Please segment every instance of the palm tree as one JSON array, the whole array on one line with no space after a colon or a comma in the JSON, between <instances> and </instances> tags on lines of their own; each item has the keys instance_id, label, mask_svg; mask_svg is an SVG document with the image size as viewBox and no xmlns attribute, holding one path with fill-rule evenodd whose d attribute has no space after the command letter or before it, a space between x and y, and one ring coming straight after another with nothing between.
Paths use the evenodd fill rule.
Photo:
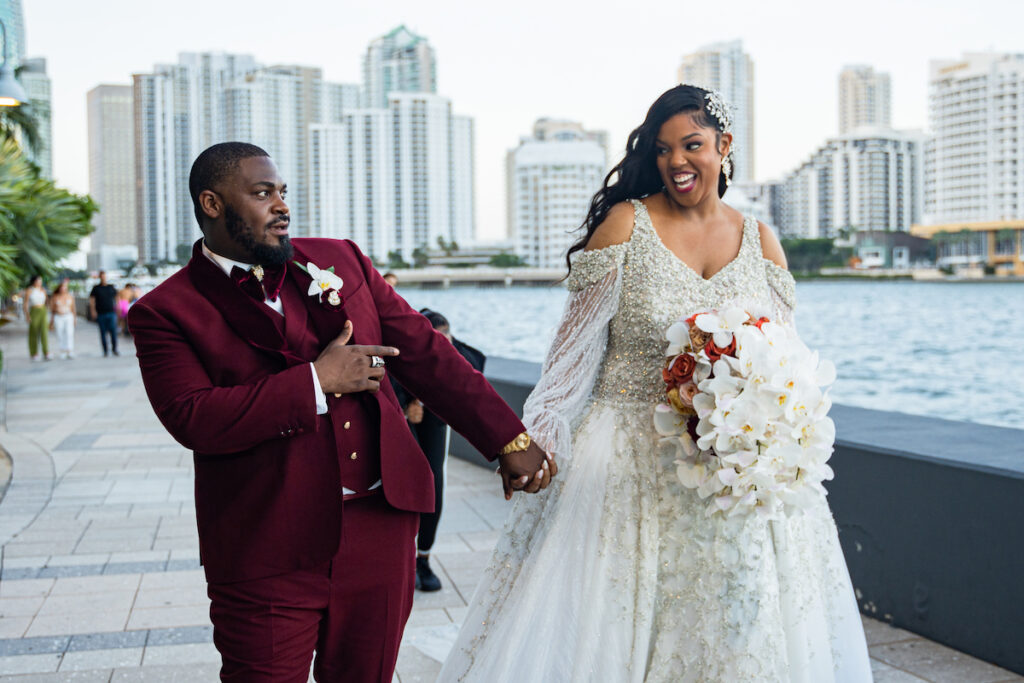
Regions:
<instances>
[{"instance_id":1,"label":"palm tree","mask_svg":"<svg viewBox=\"0 0 1024 683\"><path fill-rule=\"evenodd\" d=\"M19 106L13 107L0 107L0 139L7 140L17 140L19 135L29 150L33 152L37 151L41 143L41 139L38 125L32 109L32 105L24 103Z\"/></svg>"},{"instance_id":2,"label":"palm tree","mask_svg":"<svg viewBox=\"0 0 1024 683\"><path fill-rule=\"evenodd\" d=\"M17 106L6 106L0 107L0 140L13 139L17 140L19 135L24 142L26 147L33 153L39 150L41 142L41 136L34 106L28 102L24 102ZM15 71L16 76L20 74L22 67L18 67Z\"/></svg>"},{"instance_id":3,"label":"palm tree","mask_svg":"<svg viewBox=\"0 0 1024 683\"><path fill-rule=\"evenodd\" d=\"M40 177L37 168L26 159L22 151L13 138L8 137L0 142L0 294L6 294L16 289L30 275L52 276L57 270L57 263L66 256L76 250L81 239L92 233L91 217L98 208L89 196L76 195L56 186L53 181Z\"/></svg>"}]
</instances>

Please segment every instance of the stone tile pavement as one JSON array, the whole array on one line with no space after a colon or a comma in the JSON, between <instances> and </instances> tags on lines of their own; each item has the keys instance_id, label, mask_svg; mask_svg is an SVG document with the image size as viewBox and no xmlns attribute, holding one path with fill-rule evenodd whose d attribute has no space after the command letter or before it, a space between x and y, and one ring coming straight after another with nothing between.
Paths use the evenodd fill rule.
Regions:
<instances>
[{"instance_id":1,"label":"stone tile pavement","mask_svg":"<svg viewBox=\"0 0 1024 683\"><path fill-rule=\"evenodd\" d=\"M219 659L212 645L205 586L198 558L192 491L192 456L165 434L146 401L130 340L121 338L121 357L102 358L95 326L79 320L76 360L30 363L27 353L24 324L14 322L0 330L6 368L6 428L0 427L0 445L13 457L13 477L0 505L0 681L49 682L216 681ZM432 562L445 584L442 592L417 595L399 659L396 679L402 683L434 681L446 640L459 625L508 509L499 494L498 480L488 471L454 459L449 462L447 504ZM877 621L864 619L878 683L1024 681L1021 677Z\"/></svg>"}]
</instances>

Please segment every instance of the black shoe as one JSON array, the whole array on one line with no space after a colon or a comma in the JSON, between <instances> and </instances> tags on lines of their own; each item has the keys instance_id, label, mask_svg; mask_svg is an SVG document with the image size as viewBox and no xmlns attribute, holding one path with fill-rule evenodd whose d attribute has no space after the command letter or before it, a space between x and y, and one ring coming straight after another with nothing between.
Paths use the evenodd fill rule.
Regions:
<instances>
[{"instance_id":1,"label":"black shoe","mask_svg":"<svg viewBox=\"0 0 1024 683\"><path fill-rule=\"evenodd\" d=\"M119 350L114 349L112 352L114 356L118 356L120 355L118 351Z\"/></svg>"},{"instance_id":2,"label":"black shoe","mask_svg":"<svg viewBox=\"0 0 1024 683\"><path fill-rule=\"evenodd\" d=\"M425 592L432 592L440 590L442 587L441 581L431 569L429 563L429 557L418 556L416 560L416 572L415 589Z\"/></svg>"}]
</instances>

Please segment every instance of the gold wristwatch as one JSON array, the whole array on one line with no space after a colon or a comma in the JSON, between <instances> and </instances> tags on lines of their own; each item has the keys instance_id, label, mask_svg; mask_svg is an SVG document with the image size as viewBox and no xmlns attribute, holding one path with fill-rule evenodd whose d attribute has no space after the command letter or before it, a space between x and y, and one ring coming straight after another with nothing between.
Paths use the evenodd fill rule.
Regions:
<instances>
[{"instance_id":1,"label":"gold wristwatch","mask_svg":"<svg viewBox=\"0 0 1024 683\"><path fill-rule=\"evenodd\" d=\"M499 455L507 455L516 452L526 451L529 447L531 443L531 438L526 432L522 432L499 451Z\"/></svg>"}]
</instances>

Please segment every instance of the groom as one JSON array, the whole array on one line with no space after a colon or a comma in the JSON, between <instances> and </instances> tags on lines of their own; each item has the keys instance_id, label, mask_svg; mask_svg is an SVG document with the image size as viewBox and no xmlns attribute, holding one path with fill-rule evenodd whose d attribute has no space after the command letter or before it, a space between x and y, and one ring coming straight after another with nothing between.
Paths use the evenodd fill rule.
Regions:
<instances>
[{"instance_id":1,"label":"groom","mask_svg":"<svg viewBox=\"0 0 1024 683\"><path fill-rule=\"evenodd\" d=\"M557 468L525 434L523 425L482 376L378 275L368 258L350 240L290 239L285 185L267 153L251 144L232 142L210 146L194 162L188 184L203 237L195 245L190 263L132 306L128 318L148 396L163 425L182 444L194 451L196 508L201 560L207 576L215 643L222 656L222 681L305 683L314 649L317 681L391 682L403 628L411 609L418 513L432 511L434 486L428 462L412 438L385 374L389 372L485 455L499 460L506 499L517 489L533 493L546 486Z\"/></svg>"}]
</instances>

